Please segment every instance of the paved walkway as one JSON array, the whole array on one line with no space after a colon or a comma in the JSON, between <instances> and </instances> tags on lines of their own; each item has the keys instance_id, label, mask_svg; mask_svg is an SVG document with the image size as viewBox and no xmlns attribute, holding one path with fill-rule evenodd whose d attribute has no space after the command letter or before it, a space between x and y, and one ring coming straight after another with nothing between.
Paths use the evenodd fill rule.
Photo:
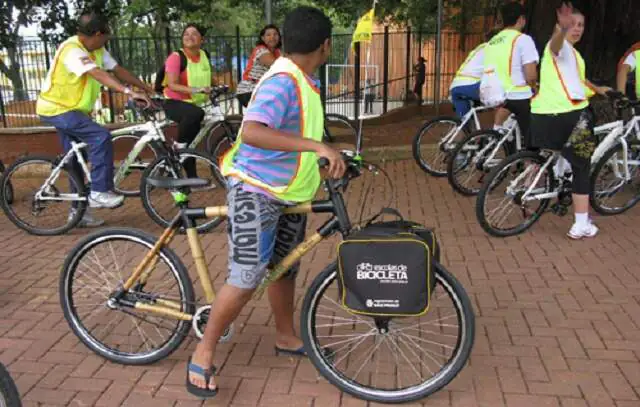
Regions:
<instances>
[{"instance_id":1,"label":"paved walkway","mask_svg":"<svg viewBox=\"0 0 640 407\"><path fill-rule=\"evenodd\" d=\"M472 298L477 316L475 345L469 365L449 386L419 405L434 406L540 407L545 406L640 407L640 269L637 250L640 246L640 207L618 217L596 218L602 235L592 241L570 242L564 235L572 220L548 214L528 233L516 238L498 239L487 237L474 220L474 200L454 195L445 180L428 178L409 160L387 164L397 190L393 204L409 218L437 227L444 251L444 264L459 278ZM124 367L112 364L89 352L70 331L58 303L58 277L64 256L87 231L75 230L66 236L43 238L26 235L1 216L0 227L0 360L7 365L21 392L25 406L47 405L208 406L374 406L340 393L321 378L307 360L273 356L272 317L265 302L251 302L236 322L237 332L230 343L221 345L215 363L222 368L219 380L221 389L217 399L205 403L191 398L184 388L185 362L195 343L190 339L168 358L148 367ZM121 210L103 213L111 225L135 226L156 234L160 231L145 215L138 200L131 198ZM219 229L204 237L205 250L216 285L222 284L226 252L225 234ZM335 241L323 243L305 260L299 282L302 290L329 260ZM174 246L179 255L186 256L186 237L179 236ZM379 207L384 190L375 190L367 203ZM357 208L359 188L350 193L352 209ZM319 216L310 226L316 226L324 216Z\"/></svg>"}]
</instances>

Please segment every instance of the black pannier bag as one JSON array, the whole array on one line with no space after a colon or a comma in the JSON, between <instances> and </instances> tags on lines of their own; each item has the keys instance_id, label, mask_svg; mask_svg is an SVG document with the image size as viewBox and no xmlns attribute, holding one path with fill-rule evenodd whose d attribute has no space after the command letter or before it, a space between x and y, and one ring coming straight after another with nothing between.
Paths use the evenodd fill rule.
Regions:
<instances>
[{"instance_id":1,"label":"black pannier bag","mask_svg":"<svg viewBox=\"0 0 640 407\"><path fill-rule=\"evenodd\" d=\"M348 312L374 316L417 316L425 314L429 308L430 297L435 285L435 280L433 276L434 262L439 262L440 249L433 231L417 223L404 220L398 211L390 208L385 208L362 229L347 237L338 247L338 271L340 279L340 303ZM390 213L398 216L400 220L372 223L375 219L383 213Z\"/></svg>"}]
</instances>

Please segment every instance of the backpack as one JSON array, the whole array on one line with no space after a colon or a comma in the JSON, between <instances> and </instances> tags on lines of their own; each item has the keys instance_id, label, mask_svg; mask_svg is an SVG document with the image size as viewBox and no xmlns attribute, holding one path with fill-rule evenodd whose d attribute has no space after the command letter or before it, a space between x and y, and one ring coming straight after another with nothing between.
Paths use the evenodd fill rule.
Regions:
<instances>
[{"instance_id":1,"label":"backpack","mask_svg":"<svg viewBox=\"0 0 640 407\"><path fill-rule=\"evenodd\" d=\"M481 77L479 92L481 103L488 107L495 107L503 104L506 99L506 92L495 69L485 69Z\"/></svg>"},{"instance_id":2,"label":"backpack","mask_svg":"<svg viewBox=\"0 0 640 407\"><path fill-rule=\"evenodd\" d=\"M159 69L156 74L156 78L154 84L154 90L159 93L163 93L165 86L166 88L165 77L165 62ZM187 66L187 58L183 51L180 49L176 51L179 55L180 59L180 73L184 72ZM209 53L207 50L203 50L206 56L208 61L212 60Z\"/></svg>"}]
</instances>

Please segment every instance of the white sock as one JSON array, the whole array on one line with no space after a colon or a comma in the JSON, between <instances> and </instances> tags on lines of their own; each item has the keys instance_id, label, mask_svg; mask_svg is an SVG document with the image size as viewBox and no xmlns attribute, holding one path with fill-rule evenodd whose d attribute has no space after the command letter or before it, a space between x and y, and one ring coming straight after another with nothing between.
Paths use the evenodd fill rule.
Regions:
<instances>
[{"instance_id":1,"label":"white sock","mask_svg":"<svg viewBox=\"0 0 640 407\"><path fill-rule=\"evenodd\" d=\"M497 131L501 129L502 127L502 126L498 124L494 124L493 126L493 130Z\"/></svg>"},{"instance_id":2,"label":"white sock","mask_svg":"<svg viewBox=\"0 0 640 407\"><path fill-rule=\"evenodd\" d=\"M588 213L575 213L575 222L577 225L584 226L588 225L589 221L589 218Z\"/></svg>"}]
</instances>

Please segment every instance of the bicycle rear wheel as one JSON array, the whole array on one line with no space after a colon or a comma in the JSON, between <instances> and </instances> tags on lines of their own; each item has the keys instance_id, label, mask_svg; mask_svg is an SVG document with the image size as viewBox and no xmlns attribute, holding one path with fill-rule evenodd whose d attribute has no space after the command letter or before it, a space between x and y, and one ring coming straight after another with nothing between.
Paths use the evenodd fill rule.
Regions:
<instances>
[{"instance_id":1,"label":"bicycle rear wheel","mask_svg":"<svg viewBox=\"0 0 640 407\"><path fill-rule=\"evenodd\" d=\"M126 228L113 228L99 231L88 236L75 246L67 256L60 276L59 287L60 302L66 319L74 333L89 349L112 362L133 365L149 364L167 357L181 344L190 329L191 321L171 319L158 313L146 312L132 306L130 304L165 305L164 301L172 301L176 311L193 314L195 309L195 297L192 284L186 268L174 252L166 247L161 248L153 262L147 269L150 273L144 284L139 282L120 299L115 299L114 294L122 288L122 284L150 251L156 242L156 238L138 230Z\"/></svg>"},{"instance_id":2,"label":"bicycle rear wheel","mask_svg":"<svg viewBox=\"0 0 640 407\"><path fill-rule=\"evenodd\" d=\"M0 407L21 407L22 405L20 398L20 394L13 380L5 366L0 362Z\"/></svg>"},{"instance_id":3,"label":"bicycle rear wheel","mask_svg":"<svg viewBox=\"0 0 640 407\"><path fill-rule=\"evenodd\" d=\"M173 194L177 191L171 191L149 185L146 180L150 177L188 178L182 163L187 159L194 159L198 178L210 180L210 186L205 188L191 190L188 195L191 207L203 207L221 205L226 204L226 186L220 173L217 164L211 156L194 150L184 150L177 151L181 163L178 163L179 173L175 173L171 158L167 156L160 157L145 170L141 182L141 198L145 211L161 227L166 228L177 214L179 210L175 204ZM223 220L222 216L208 219L200 219L196 221L196 228L198 232L205 232L217 227ZM184 233L184 227L179 230Z\"/></svg>"},{"instance_id":4,"label":"bicycle rear wheel","mask_svg":"<svg viewBox=\"0 0 640 407\"><path fill-rule=\"evenodd\" d=\"M140 192L140 183L143 172L157 157L157 153L150 144L146 144L143 148L132 161L124 174L124 178L118 182L114 182L114 190L122 195L130 197L139 196ZM112 139L114 155L114 165L115 169L114 173L117 174L128 158L134 147L141 137L132 133L114 136Z\"/></svg>"},{"instance_id":5,"label":"bicycle rear wheel","mask_svg":"<svg viewBox=\"0 0 640 407\"><path fill-rule=\"evenodd\" d=\"M0 187L4 192L1 196L1 203L4 213L15 225L31 234L44 236L64 234L77 225L83 216L87 206L85 186L79 175L63 167L57 169L58 161L50 157L42 156L28 156L17 160L7 168L0 179Z\"/></svg>"},{"instance_id":6,"label":"bicycle rear wheel","mask_svg":"<svg viewBox=\"0 0 640 407\"><path fill-rule=\"evenodd\" d=\"M433 276L436 281L428 313L420 318L394 318L389 321L386 332L382 332L372 317L360 316L349 313L339 305L340 297L339 281L336 264L332 263L314 279L304 298L301 319L301 335L311 362L326 379L341 390L361 399L384 403L400 403L413 401L426 397L443 388L461 371L468 359L473 346L475 330L475 318L470 300L461 284L439 264L435 265Z\"/></svg>"}]
</instances>

